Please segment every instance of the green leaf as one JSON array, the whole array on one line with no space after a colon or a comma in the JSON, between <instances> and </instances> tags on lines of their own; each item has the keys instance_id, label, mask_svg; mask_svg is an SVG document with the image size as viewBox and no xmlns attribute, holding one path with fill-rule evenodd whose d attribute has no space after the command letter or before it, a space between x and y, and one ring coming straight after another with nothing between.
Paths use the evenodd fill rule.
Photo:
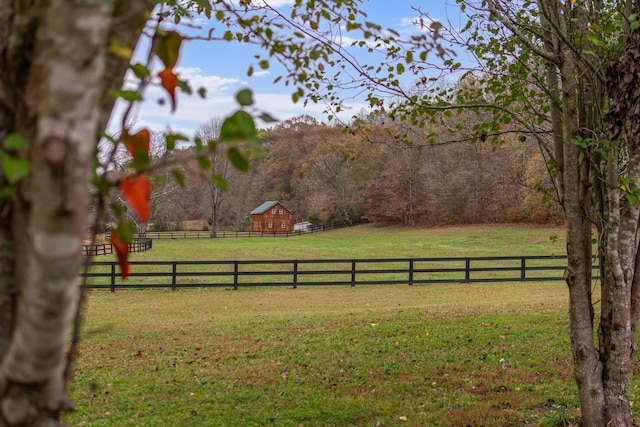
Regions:
<instances>
[{"instance_id":1,"label":"green leaf","mask_svg":"<svg viewBox=\"0 0 640 427\"><path fill-rule=\"evenodd\" d=\"M219 139L222 142L249 141L256 138L256 131L255 124L252 117L246 112L242 111L238 111L231 116L225 119L221 127Z\"/></svg>"},{"instance_id":2,"label":"green leaf","mask_svg":"<svg viewBox=\"0 0 640 427\"><path fill-rule=\"evenodd\" d=\"M593 34L587 34L587 36L586 37L589 42L596 46L603 47L606 45L599 37Z\"/></svg>"},{"instance_id":3,"label":"green leaf","mask_svg":"<svg viewBox=\"0 0 640 427\"><path fill-rule=\"evenodd\" d=\"M171 173L175 180L177 182L179 186L184 188L186 185L186 181L184 176L183 171L177 168L171 169Z\"/></svg>"},{"instance_id":4,"label":"green leaf","mask_svg":"<svg viewBox=\"0 0 640 427\"><path fill-rule=\"evenodd\" d=\"M111 209L116 218L120 218L124 213L125 212L125 208L123 204L119 202L115 201L111 203Z\"/></svg>"},{"instance_id":5,"label":"green leaf","mask_svg":"<svg viewBox=\"0 0 640 427\"><path fill-rule=\"evenodd\" d=\"M211 179L214 184L223 191L227 191L228 187L228 183L225 179L218 175L212 175Z\"/></svg>"},{"instance_id":6,"label":"green leaf","mask_svg":"<svg viewBox=\"0 0 640 427\"><path fill-rule=\"evenodd\" d=\"M228 158L236 169L243 172L247 172L249 169L249 162L238 149L234 148L230 148L227 153Z\"/></svg>"},{"instance_id":7,"label":"green leaf","mask_svg":"<svg viewBox=\"0 0 640 427\"><path fill-rule=\"evenodd\" d=\"M412 63L413 61L413 52L411 51L407 51L406 55L405 60L407 63Z\"/></svg>"},{"instance_id":8,"label":"green leaf","mask_svg":"<svg viewBox=\"0 0 640 427\"><path fill-rule=\"evenodd\" d=\"M271 115L267 113L263 113L259 116L260 118L260 119L267 123L271 123L278 122L278 120L271 116Z\"/></svg>"},{"instance_id":9,"label":"green leaf","mask_svg":"<svg viewBox=\"0 0 640 427\"><path fill-rule=\"evenodd\" d=\"M204 145L202 140L200 137L196 136L194 139L196 153L200 153L203 152L204 148Z\"/></svg>"},{"instance_id":10,"label":"green leaf","mask_svg":"<svg viewBox=\"0 0 640 427\"><path fill-rule=\"evenodd\" d=\"M122 220L118 223L117 230L116 228L115 232L117 236L121 240L125 242L131 242L133 239L136 231L136 227L134 223L130 221Z\"/></svg>"},{"instance_id":11,"label":"green leaf","mask_svg":"<svg viewBox=\"0 0 640 427\"><path fill-rule=\"evenodd\" d=\"M14 157L6 153L2 153L2 169L5 176L10 184L14 184L15 183L26 176L29 172L30 166L30 162L27 160Z\"/></svg>"},{"instance_id":12,"label":"green leaf","mask_svg":"<svg viewBox=\"0 0 640 427\"><path fill-rule=\"evenodd\" d=\"M174 31L167 31L166 33L157 35L156 55L159 57L164 64L166 68L171 69L174 67L177 62L180 52L180 48L183 38L180 34Z\"/></svg>"},{"instance_id":13,"label":"green leaf","mask_svg":"<svg viewBox=\"0 0 640 427\"><path fill-rule=\"evenodd\" d=\"M177 142L180 141L188 141L189 139L185 136L181 134L168 134L165 136L166 142L166 148L169 152L170 151L174 150Z\"/></svg>"},{"instance_id":14,"label":"green leaf","mask_svg":"<svg viewBox=\"0 0 640 427\"><path fill-rule=\"evenodd\" d=\"M109 95L115 98L122 98L127 101L131 102L138 101L143 99L141 95L134 91L128 90L110 90Z\"/></svg>"},{"instance_id":15,"label":"green leaf","mask_svg":"<svg viewBox=\"0 0 640 427\"><path fill-rule=\"evenodd\" d=\"M8 199L9 198L15 193L16 188L13 186L4 186L0 191L0 198Z\"/></svg>"},{"instance_id":16,"label":"green leaf","mask_svg":"<svg viewBox=\"0 0 640 427\"><path fill-rule=\"evenodd\" d=\"M210 168L211 167L211 163L210 159L206 156L198 156L197 159L198 165L200 169L205 170Z\"/></svg>"},{"instance_id":17,"label":"green leaf","mask_svg":"<svg viewBox=\"0 0 640 427\"><path fill-rule=\"evenodd\" d=\"M139 63L132 65L131 68L134 73L138 78L142 79L147 77L151 74L150 73L149 69L145 66Z\"/></svg>"},{"instance_id":18,"label":"green leaf","mask_svg":"<svg viewBox=\"0 0 640 427\"><path fill-rule=\"evenodd\" d=\"M5 149L10 150L23 150L28 148L28 141L20 135L16 133L12 133L7 136L4 141L2 145Z\"/></svg>"},{"instance_id":19,"label":"green leaf","mask_svg":"<svg viewBox=\"0 0 640 427\"><path fill-rule=\"evenodd\" d=\"M247 89L243 89L237 93L236 98L238 102L241 106L249 106L253 105L252 92L251 90Z\"/></svg>"},{"instance_id":20,"label":"green leaf","mask_svg":"<svg viewBox=\"0 0 640 427\"><path fill-rule=\"evenodd\" d=\"M188 82L180 80L177 81L177 86L185 93L190 95L192 92L191 88L188 83Z\"/></svg>"}]
</instances>

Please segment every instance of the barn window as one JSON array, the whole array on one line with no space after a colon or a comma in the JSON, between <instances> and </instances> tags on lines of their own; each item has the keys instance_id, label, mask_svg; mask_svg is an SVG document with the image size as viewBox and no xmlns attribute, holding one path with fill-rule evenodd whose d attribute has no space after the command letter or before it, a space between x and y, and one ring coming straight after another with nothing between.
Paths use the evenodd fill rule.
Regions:
<instances>
[{"instance_id":1,"label":"barn window","mask_svg":"<svg viewBox=\"0 0 640 427\"><path fill-rule=\"evenodd\" d=\"M268 222L268 228L273 228L273 223L272 222Z\"/></svg>"},{"instance_id":2,"label":"barn window","mask_svg":"<svg viewBox=\"0 0 640 427\"><path fill-rule=\"evenodd\" d=\"M272 215L273 214L276 214L276 209L275 208L271 210Z\"/></svg>"},{"instance_id":3,"label":"barn window","mask_svg":"<svg viewBox=\"0 0 640 427\"><path fill-rule=\"evenodd\" d=\"M287 228L286 227L285 223L281 223L281 228L283 229Z\"/></svg>"},{"instance_id":4,"label":"barn window","mask_svg":"<svg viewBox=\"0 0 640 427\"><path fill-rule=\"evenodd\" d=\"M279 209L279 214L282 215L283 213L283 209Z\"/></svg>"}]
</instances>

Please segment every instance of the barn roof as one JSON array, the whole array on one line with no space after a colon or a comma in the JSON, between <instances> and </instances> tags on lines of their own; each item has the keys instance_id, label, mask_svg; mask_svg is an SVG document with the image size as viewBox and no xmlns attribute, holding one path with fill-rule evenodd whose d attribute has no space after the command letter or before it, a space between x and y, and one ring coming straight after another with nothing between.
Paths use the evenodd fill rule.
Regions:
<instances>
[{"instance_id":1,"label":"barn roof","mask_svg":"<svg viewBox=\"0 0 640 427\"><path fill-rule=\"evenodd\" d=\"M266 201L251 212L251 214L259 214L263 213L273 206L280 203L277 201Z\"/></svg>"}]
</instances>

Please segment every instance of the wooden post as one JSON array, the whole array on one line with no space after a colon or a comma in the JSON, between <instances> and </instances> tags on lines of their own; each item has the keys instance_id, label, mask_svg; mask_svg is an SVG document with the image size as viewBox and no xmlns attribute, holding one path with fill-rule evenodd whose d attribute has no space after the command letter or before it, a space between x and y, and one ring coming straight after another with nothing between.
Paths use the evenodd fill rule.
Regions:
<instances>
[{"instance_id":1,"label":"wooden post","mask_svg":"<svg viewBox=\"0 0 640 427\"><path fill-rule=\"evenodd\" d=\"M239 279L238 275L239 269L239 265L237 261L234 261L234 288L232 289L237 290L238 288L238 283Z\"/></svg>"},{"instance_id":2,"label":"wooden post","mask_svg":"<svg viewBox=\"0 0 640 427\"><path fill-rule=\"evenodd\" d=\"M356 260L352 261L351 272L351 287L355 287L356 281Z\"/></svg>"},{"instance_id":3,"label":"wooden post","mask_svg":"<svg viewBox=\"0 0 640 427\"><path fill-rule=\"evenodd\" d=\"M411 260L409 262L409 286L411 286L413 285L414 275L414 262L415 261Z\"/></svg>"},{"instance_id":4,"label":"wooden post","mask_svg":"<svg viewBox=\"0 0 640 427\"><path fill-rule=\"evenodd\" d=\"M175 291L177 287L177 264L178 263L174 262L172 264L172 291Z\"/></svg>"},{"instance_id":5,"label":"wooden post","mask_svg":"<svg viewBox=\"0 0 640 427\"><path fill-rule=\"evenodd\" d=\"M111 282L111 287L110 289L112 293L115 292L115 288L116 268L116 264L114 261L111 265L111 274L110 278Z\"/></svg>"},{"instance_id":6,"label":"wooden post","mask_svg":"<svg viewBox=\"0 0 640 427\"><path fill-rule=\"evenodd\" d=\"M298 262L299 261L295 260L293 262L293 288L295 289L297 288L298 278Z\"/></svg>"}]
</instances>

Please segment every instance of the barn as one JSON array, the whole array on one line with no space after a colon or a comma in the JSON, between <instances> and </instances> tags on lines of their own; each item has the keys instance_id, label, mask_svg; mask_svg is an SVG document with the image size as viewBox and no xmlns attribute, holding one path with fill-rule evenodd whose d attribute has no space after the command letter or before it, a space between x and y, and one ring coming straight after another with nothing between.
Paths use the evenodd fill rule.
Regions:
<instances>
[{"instance_id":1,"label":"barn","mask_svg":"<svg viewBox=\"0 0 640 427\"><path fill-rule=\"evenodd\" d=\"M259 232L282 233L292 232L293 226L292 212L285 207L278 201L267 201L251 211L252 229L253 232Z\"/></svg>"}]
</instances>

